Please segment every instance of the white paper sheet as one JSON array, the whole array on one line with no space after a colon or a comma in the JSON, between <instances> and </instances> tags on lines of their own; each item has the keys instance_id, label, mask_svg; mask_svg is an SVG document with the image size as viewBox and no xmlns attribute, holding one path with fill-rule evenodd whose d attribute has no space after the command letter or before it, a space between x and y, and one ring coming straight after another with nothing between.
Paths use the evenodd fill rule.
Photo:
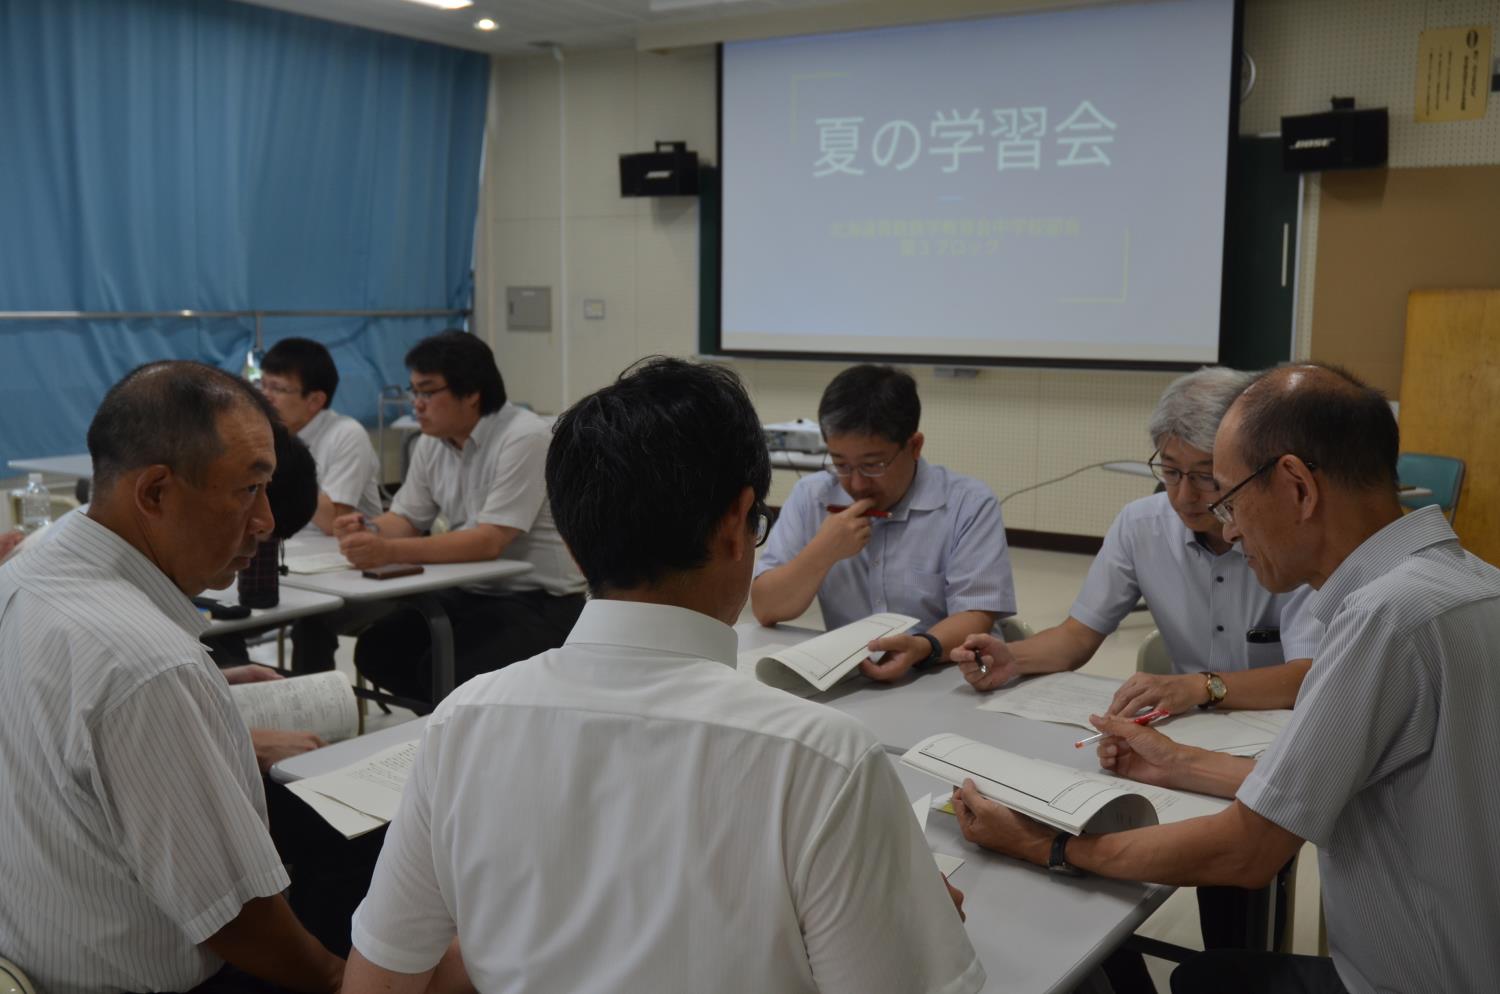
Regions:
<instances>
[{"instance_id":1,"label":"white paper sheet","mask_svg":"<svg viewBox=\"0 0 1500 994\"><path fill-rule=\"evenodd\" d=\"M962 858L937 852L932 852L933 857L942 875L947 878L966 861Z\"/></svg>"},{"instance_id":2,"label":"white paper sheet","mask_svg":"<svg viewBox=\"0 0 1500 994\"><path fill-rule=\"evenodd\" d=\"M420 741L413 740L390 748L348 767L302 780L299 784L368 815L388 821L395 816L403 789L413 766Z\"/></svg>"},{"instance_id":3,"label":"white paper sheet","mask_svg":"<svg viewBox=\"0 0 1500 994\"><path fill-rule=\"evenodd\" d=\"M978 708L987 711L1009 714L1024 718L1083 727L1094 731L1087 719L1089 714L1104 714L1123 681L1111 678L1073 672L1066 672L1033 677L1011 687L993 692Z\"/></svg>"},{"instance_id":4,"label":"white paper sheet","mask_svg":"<svg viewBox=\"0 0 1500 994\"><path fill-rule=\"evenodd\" d=\"M329 824L347 838L356 838L387 824L387 820L368 815L319 793L304 780L287 783L287 789L304 801Z\"/></svg>"}]
</instances>

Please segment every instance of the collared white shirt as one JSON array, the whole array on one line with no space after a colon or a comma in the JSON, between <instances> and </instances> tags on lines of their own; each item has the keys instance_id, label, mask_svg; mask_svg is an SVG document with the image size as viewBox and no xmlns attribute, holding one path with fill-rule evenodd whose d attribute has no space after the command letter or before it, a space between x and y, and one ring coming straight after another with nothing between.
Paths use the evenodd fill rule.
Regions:
<instances>
[{"instance_id":1,"label":"collared white shirt","mask_svg":"<svg viewBox=\"0 0 1500 994\"><path fill-rule=\"evenodd\" d=\"M508 402L498 411L481 418L460 451L443 439L424 434L414 445L409 471L389 510L409 520L420 532L429 529L440 514L446 518L450 532L484 523L520 530L499 558L531 562L534 571L475 590L542 590L556 596L581 593L586 585L553 522L545 489L545 460L552 433L546 421L533 413Z\"/></svg>"},{"instance_id":2,"label":"collared white shirt","mask_svg":"<svg viewBox=\"0 0 1500 994\"><path fill-rule=\"evenodd\" d=\"M980 482L920 459L912 484L887 519L872 519L872 538L861 552L832 566L816 594L825 624L830 630L876 613L893 612L917 617L922 631L954 614L970 610L987 611L1003 617L1016 613L1016 598L1003 521L995 495ZM853 500L829 472L817 472L798 481L783 508L754 571L757 577L794 559L814 537L828 514L828 504L852 504Z\"/></svg>"},{"instance_id":3,"label":"collared white shirt","mask_svg":"<svg viewBox=\"0 0 1500 994\"><path fill-rule=\"evenodd\" d=\"M1232 672L1314 657L1323 628L1303 606L1311 590L1305 587L1289 594L1272 594L1260 585L1238 545L1218 556L1202 544L1171 507L1167 494L1161 493L1130 502L1112 523L1069 615L1102 635L1113 633L1143 595L1166 645L1175 672ZM1254 628L1279 630L1279 642L1247 642L1247 632Z\"/></svg>"},{"instance_id":4,"label":"collared white shirt","mask_svg":"<svg viewBox=\"0 0 1500 994\"><path fill-rule=\"evenodd\" d=\"M1236 795L1249 808L1317 846L1330 948L1341 981L1354 994L1390 991L1500 991L1500 793L1495 783L1500 763L1500 571L1465 551L1438 507L1416 510L1371 536L1340 564L1309 604L1328 630L1300 692L1293 716Z\"/></svg>"},{"instance_id":5,"label":"collared white shirt","mask_svg":"<svg viewBox=\"0 0 1500 994\"><path fill-rule=\"evenodd\" d=\"M366 898L354 916L354 945L371 961L391 971L420 972L434 965L457 930L468 973L480 991L497 992L851 992L966 992L980 989L985 978L888 758L867 729L837 712L759 684L736 672L734 630L698 612L660 605L591 600L563 647L470 681L443 702L432 716Z\"/></svg>"},{"instance_id":6,"label":"collared white shirt","mask_svg":"<svg viewBox=\"0 0 1500 994\"><path fill-rule=\"evenodd\" d=\"M263 789L247 729L230 698L227 686L196 639L207 624L172 582L130 544L82 512L60 518L40 545L29 547L0 568L0 824L0 948L47 994L191 989L223 964L201 944L238 914L246 901L279 893L289 881L269 835Z\"/></svg>"},{"instance_id":7,"label":"collared white shirt","mask_svg":"<svg viewBox=\"0 0 1500 994\"><path fill-rule=\"evenodd\" d=\"M326 408L318 412L298 433L298 437L308 446L316 464L319 489L335 503L350 506L368 517L378 516L382 511L378 482L379 462L368 435L363 426L355 419Z\"/></svg>"}]
</instances>

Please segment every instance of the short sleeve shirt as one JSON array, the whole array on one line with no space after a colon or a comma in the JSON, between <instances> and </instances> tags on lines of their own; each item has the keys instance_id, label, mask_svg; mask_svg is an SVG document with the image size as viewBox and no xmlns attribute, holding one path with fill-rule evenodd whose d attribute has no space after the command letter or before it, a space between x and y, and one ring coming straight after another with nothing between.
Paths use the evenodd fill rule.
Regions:
<instances>
[{"instance_id":1,"label":"short sleeve shirt","mask_svg":"<svg viewBox=\"0 0 1500 994\"><path fill-rule=\"evenodd\" d=\"M1322 634L1322 625L1302 607L1311 592L1307 587L1285 594L1272 594L1261 586L1237 545L1217 556L1181 521L1163 492L1129 503L1111 525L1069 615L1102 635L1113 633L1143 595L1164 640L1175 672L1232 672L1313 657ZM1274 630L1276 641L1246 641L1250 629Z\"/></svg>"},{"instance_id":2,"label":"short sleeve shirt","mask_svg":"<svg viewBox=\"0 0 1500 994\"><path fill-rule=\"evenodd\" d=\"M247 901L279 893L289 882L268 832L264 792L249 736L224 682L196 638L206 626L187 597L135 548L83 512L72 512L52 526L46 539L0 566L0 796L0 950L27 970L39 991L189 990L223 966L201 943L238 915Z\"/></svg>"},{"instance_id":3,"label":"short sleeve shirt","mask_svg":"<svg viewBox=\"0 0 1500 994\"><path fill-rule=\"evenodd\" d=\"M521 532L504 551L500 558L531 562L533 572L475 589L496 592L539 589L556 596L582 593L586 585L553 522L545 489L545 461L552 434L548 423L533 413L508 402L500 410L481 418L461 450L442 439L424 434L414 446L407 477L392 502L391 511L407 519L420 531L427 531L441 514L452 532L484 523L511 528Z\"/></svg>"},{"instance_id":4,"label":"short sleeve shirt","mask_svg":"<svg viewBox=\"0 0 1500 994\"><path fill-rule=\"evenodd\" d=\"M919 459L917 472L907 493L891 510L890 519L873 519L871 540L860 553L832 566L816 594L825 623L830 630L876 613L892 612L916 617L924 629L962 611L986 611L1005 618L1016 613L1016 597L1003 520L993 491L978 481ZM814 536L827 516L827 505L854 502L830 473L821 472L801 478L787 499L754 571L757 577L794 559Z\"/></svg>"},{"instance_id":5,"label":"short sleeve shirt","mask_svg":"<svg viewBox=\"0 0 1500 994\"><path fill-rule=\"evenodd\" d=\"M319 488L333 503L346 505L369 517L378 516L382 511L378 482L379 462L366 430L356 419L325 409L314 416L298 433L298 437L307 444L316 464Z\"/></svg>"},{"instance_id":6,"label":"short sleeve shirt","mask_svg":"<svg viewBox=\"0 0 1500 994\"><path fill-rule=\"evenodd\" d=\"M1344 985L1357 994L1379 991L1500 991L1500 947L1493 934L1500 915L1500 798L1494 779L1500 760L1500 671L1494 652L1500 644L1500 571L1463 550L1440 510L1431 506L1404 516L1365 541L1337 568L1309 603L1328 630L1299 694L1292 718L1240 787L1237 799L1260 815L1317 845L1330 952Z\"/></svg>"},{"instance_id":7,"label":"short sleeve shirt","mask_svg":"<svg viewBox=\"0 0 1500 994\"><path fill-rule=\"evenodd\" d=\"M392 971L416 974L434 965L456 933L469 975L479 990L866 994L871 991L963 993L981 989L985 977L887 755L866 729L846 716L757 683L736 671L734 630L700 613L663 605L592 600L563 647L468 682L441 704L430 721L367 895L353 919L353 945L372 962Z\"/></svg>"}]
</instances>

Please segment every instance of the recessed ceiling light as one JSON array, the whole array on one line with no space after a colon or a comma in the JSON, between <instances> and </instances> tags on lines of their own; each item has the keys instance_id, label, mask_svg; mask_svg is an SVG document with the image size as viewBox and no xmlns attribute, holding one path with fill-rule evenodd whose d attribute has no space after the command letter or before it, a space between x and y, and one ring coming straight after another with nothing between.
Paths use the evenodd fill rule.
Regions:
<instances>
[{"instance_id":1,"label":"recessed ceiling light","mask_svg":"<svg viewBox=\"0 0 1500 994\"><path fill-rule=\"evenodd\" d=\"M488 17L477 20L474 24L475 28L482 31L492 31L497 30L500 26L497 21Z\"/></svg>"},{"instance_id":2,"label":"recessed ceiling light","mask_svg":"<svg viewBox=\"0 0 1500 994\"><path fill-rule=\"evenodd\" d=\"M448 10L454 10L466 8L473 5L473 0L408 0L408 2L417 3L432 7Z\"/></svg>"}]
</instances>

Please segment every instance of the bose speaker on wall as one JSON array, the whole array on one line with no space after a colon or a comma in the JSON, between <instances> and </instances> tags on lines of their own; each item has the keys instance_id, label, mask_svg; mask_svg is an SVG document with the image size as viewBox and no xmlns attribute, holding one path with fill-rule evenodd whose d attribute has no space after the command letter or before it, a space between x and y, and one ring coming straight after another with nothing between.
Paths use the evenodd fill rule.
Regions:
<instances>
[{"instance_id":1,"label":"bose speaker on wall","mask_svg":"<svg viewBox=\"0 0 1500 994\"><path fill-rule=\"evenodd\" d=\"M665 142L657 141L653 152L620 155L621 197L681 196L697 196L699 191L698 180L698 154L687 150L685 142Z\"/></svg>"},{"instance_id":2,"label":"bose speaker on wall","mask_svg":"<svg viewBox=\"0 0 1500 994\"><path fill-rule=\"evenodd\" d=\"M1314 114L1282 117L1281 124L1284 169L1295 172L1378 167L1387 163L1388 114L1385 108L1355 110L1353 98L1333 98L1331 111Z\"/></svg>"}]
</instances>

